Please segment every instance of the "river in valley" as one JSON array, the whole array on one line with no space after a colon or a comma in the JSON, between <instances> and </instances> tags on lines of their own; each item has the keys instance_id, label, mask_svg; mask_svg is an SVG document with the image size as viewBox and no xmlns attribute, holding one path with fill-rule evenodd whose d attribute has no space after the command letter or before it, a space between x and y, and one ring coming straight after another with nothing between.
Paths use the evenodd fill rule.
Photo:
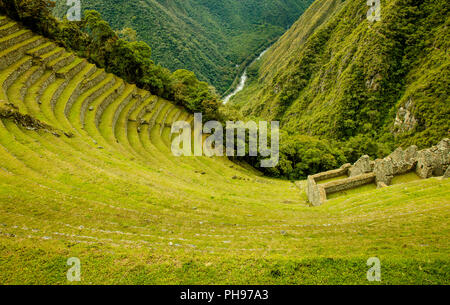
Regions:
<instances>
[{"instance_id":1,"label":"river in valley","mask_svg":"<svg viewBox=\"0 0 450 305\"><path fill-rule=\"evenodd\" d=\"M226 96L223 100L223 104L225 104L235 95L239 92L243 90L248 77L247 76L247 68L246 68L243 73L241 77L238 85L233 92ZM263 55L267 52L270 47L269 47L262 52L250 65L254 63L255 61L260 60Z\"/></svg>"}]
</instances>

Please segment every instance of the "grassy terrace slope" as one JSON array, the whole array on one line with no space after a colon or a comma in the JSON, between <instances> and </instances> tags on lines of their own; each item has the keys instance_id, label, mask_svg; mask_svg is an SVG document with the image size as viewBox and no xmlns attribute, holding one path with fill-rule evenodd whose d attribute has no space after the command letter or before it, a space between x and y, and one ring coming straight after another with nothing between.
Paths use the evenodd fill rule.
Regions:
<instances>
[{"instance_id":1,"label":"grassy terrace slope","mask_svg":"<svg viewBox=\"0 0 450 305\"><path fill-rule=\"evenodd\" d=\"M404 184L331 200L323 206L314 209L307 205L303 181L298 189L292 182L263 178L256 171L221 158L174 158L169 151L170 131L166 124L179 119L192 119L189 114L169 102L136 88L57 47L51 42L23 29L4 17L0 17L0 80L1 84L0 155L0 284L66 284L67 258L79 257L82 265L82 284L165 284L172 283L195 284L366 283L367 259L375 255L382 260L382 283L414 283L418 284L449 283L449 251L450 181L436 178ZM15 105L22 115L14 111L8 103Z\"/></svg>"}]
</instances>

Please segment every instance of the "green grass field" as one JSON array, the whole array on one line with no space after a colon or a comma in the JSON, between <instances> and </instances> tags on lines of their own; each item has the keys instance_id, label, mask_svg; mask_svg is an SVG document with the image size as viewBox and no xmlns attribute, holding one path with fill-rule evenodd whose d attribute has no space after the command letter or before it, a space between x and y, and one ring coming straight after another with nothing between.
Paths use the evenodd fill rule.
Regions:
<instances>
[{"instance_id":1,"label":"green grass field","mask_svg":"<svg viewBox=\"0 0 450 305\"><path fill-rule=\"evenodd\" d=\"M0 284L71 284L66 279L67 259L77 256L81 262L81 281L72 284L374 284L366 279L369 257L379 257L382 265L382 284L450 284L449 246L450 181L437 178L409 181L386 188L338 196L319 207L310 207L306 200L305 180L297 186L292 182L265 178L252 168L234 163L225 158L175 157L170 152L170 128L165 126L178 119L192 120L192 116L171 103L127 84L113 75L105 75L90 64L80 67L79 71L66 79L54 78L49 70L39 71L35 64L24 65L32 58L24 53L0 73L2 104L11 103L18 106L21 113L27 113L53 127L59 137L44 129L33 129L2 114L0 122ZM83 62L74 58L65 65L77 65ZM5 24L10 21L1 17L0 23ZM63 51L59 56L64 59L68 54Z\"/></svg>"}]
</instances>

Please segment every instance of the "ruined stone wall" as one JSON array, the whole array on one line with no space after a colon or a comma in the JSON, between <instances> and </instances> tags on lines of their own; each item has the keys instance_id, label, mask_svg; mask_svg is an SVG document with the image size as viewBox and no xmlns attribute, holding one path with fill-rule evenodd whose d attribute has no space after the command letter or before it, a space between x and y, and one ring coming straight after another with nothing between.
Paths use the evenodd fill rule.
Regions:
<instances>
[{"instance_id":1,"label":"ruined stone wall","mask_svg":"<svg viewBox=\"0 0 450 305\"><path fill-rule=\"evenodd\" d=\"M420 177L424 178L428 178L434 176L442 176L447 171L450 164L450 139L444 139L436 146L418 152L417 157L417 163L416 172Z\"/></svg>"},{"instance_id":2,"label":"ruined stone wall","mask_svg":"<svg viewBox=\"0 0 450 305\"><path fill-rule=\"evenodd\" d=\"M393 177L397 175L403 174L414 170L418 176L425 179L434 176L443 176L445 172L450 164L450 139L444 139L437 145L430 148L418 151L417 146L411 146L405 150L401 148L396 149L391 155L383 159L375 160L374 171L377 183L383 183L390 186Z\"/></svg>"},{"instance_id":3,"label":"ruined stone wall","mask_svg":"<svg viewBox=\"0 0 450 305\"><path fill-rule=\"evenodd\" d=\"M324 187L325 184L321 185L317 184L317 182L337 177L345 175L349 176L348 175L349 168L351 167L351 164L344 164L341 168L308 176L307 183L307 191L308 199L313 206L318 206L322 204L326 199L326 190Z\"/></svg>"},{"instance_id":4,"label":"ruined stone wall","mask_svg":"<svg viewBox=\"0 0 450 305\"><path fill-rule=\"evenodd\" d=\"M367 184L376 183L378 187L385 187L390 185L394 176L399 175L413 171L421 178L429 178L433 176L442 176L447 179L450 175L450 139L444 139L437 145L430 148L419 151L416 146L410 146L405 150L398 148L391 154L385 158L371 161L368 155L362 156L354 165L346 164L338 169L308 176L307 185L307 191L308 199L312 205L317 206L323 204L327 199L327 194L333 193L358 187ZM350 177L322 184L316 183L324 180L341 176L346 175Z\"/></svg>"},{"instance_id":5,"label":"ruined stone wall","mask_svg":"<svg viewBox=\"0 0 450 305\"><path fill-rule=\"evenodd\" d=\"M330 182L323 185L323 187L325 190L327 195L333 193L355 188L363 185L370 184L375 182L375 174L373 173L366 173L368 174L364 174L357 176L348 178Z\"/></svg>"}]
</instances>

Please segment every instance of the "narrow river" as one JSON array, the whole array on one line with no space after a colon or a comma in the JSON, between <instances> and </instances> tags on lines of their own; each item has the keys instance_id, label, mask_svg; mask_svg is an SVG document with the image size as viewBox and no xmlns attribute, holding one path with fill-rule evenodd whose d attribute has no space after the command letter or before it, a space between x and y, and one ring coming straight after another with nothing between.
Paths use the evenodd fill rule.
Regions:
<instances>
[{"instance_id":1,"label":"narrow river","mask_svg":"<svg viewBox=\"0 0 450 305\"><path fill-rule=\"evenodd\" d=\"M226 96L223 100L223 104L225 104L235 95L239 92L243 90L248 77L247 76L247 68L246 68L243 73L240 79L240 81L238 85L233 92ZM255 61L260 60L263 55L267 52L270 47L269 47L260 54L250 65L254 63Z\"/></svg>"},{"instance_id":2,"label":"narrow river","mask_svg":"<svg viewBox=\"0 0 450 305\"><path fill-rule=\"evenodd\" d=\"M231 98L232 97L238 93L238 92L242 91L245 86L245 83L247 79L247 69L245 69L240 79L240 81L238 85L235 90L224 98L223 103L226 104Z\"/></svg>"}]
</instances>

